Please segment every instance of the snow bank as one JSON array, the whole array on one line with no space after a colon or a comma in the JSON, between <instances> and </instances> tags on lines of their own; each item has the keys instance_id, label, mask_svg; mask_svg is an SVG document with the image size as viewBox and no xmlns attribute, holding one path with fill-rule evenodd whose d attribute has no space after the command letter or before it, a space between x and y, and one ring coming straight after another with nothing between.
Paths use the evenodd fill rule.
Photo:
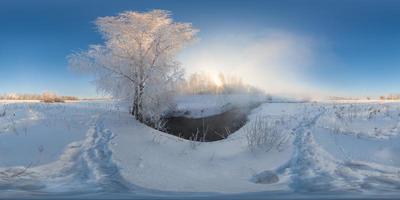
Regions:
<instances>
[{"instance_id":1,"label":"snow bank","mask_svg":"<svg viewBox=\"0 0 400 200\"><path fill-rule=\"evenodd\" d=\"M164 191L187 192L203 192L236 193L253 191L280 190L286 186L279 183L273 184L268 188L254 183L250 180L254 174L267 170L274 170L288 161L291 154L291 150L290 146L280 152L273 150L269 152L250 153L244 136L241 129L237 132L238 136L215 142L205 143L192 142L167 134L153 130L141 124L132 121L131 117L126 115L117 120L108 117L105 121L108 128L116 135L112 142L111 148L114 160L121 167L121 174L125 179L134 183L142 187L155 189ZM194 146L190 143L198 143Z\"/></svg>"},{"instance_id":2,"label":"snow bank","mask_svg":"<svg viewBox=\"0 0 400 200\"><path fill-rule=\"evenodd\" d=\"M246 140L246 125L222 141L203 143L189 141L157 131L136 121L126 112L122 111L118 105L108 102L77 102L65 104L20 103L0 104L0 115L6 110L6 115L0 117L0 183L1 197L35 194L59 195L94 194L99 196L116 192L133 196L139 194L154 195L176 195L182 192L194 192L206 195L213 193L234 194L246 192L262 192L266 195L280 193L300 194L307 195L316 193L321 194L363 194L395 195L400 193L400 165L398 157L398 122L400 118L400 104L359 104L355 105L345 104L343 109L336 104L328 103L265 103L252 112L249 118L250 122L260 116L283 120L285 129L292 134L286 147L280 150L274 148L267 152L262 149L251 153ZM34 162L39 155L44 155L40 162Z\"/></svg>"}]
</instances>

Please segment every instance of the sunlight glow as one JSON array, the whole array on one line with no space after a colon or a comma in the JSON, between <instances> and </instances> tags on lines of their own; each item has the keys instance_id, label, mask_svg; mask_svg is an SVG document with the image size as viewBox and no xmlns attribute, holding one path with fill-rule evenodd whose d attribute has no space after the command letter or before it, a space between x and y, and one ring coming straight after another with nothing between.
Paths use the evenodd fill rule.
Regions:
<instances>
[{"instance_id":1,"label":"sunlight glow","mask_svg":"<svg viewBox=\"0 0 400 200\"><path fill-rule=\"evenodd\" d=\"M246 83L257 87L271 94L299 96L319 96L324 94L327 90L322 90L317 86L311 85L308 78L308 75L312 69L316 45L313 39L308 37L278 30L273 30L264 34L255 36L251 33L243 33L239 35L228 36L224 35L224 38L211 39L206 45L199 45L187 51L179 57L189 74L201 71L210 72L209 76L217 86L221 87L225 82L219 78L219 72L229 76L233 75L240 78Z\"/></svg>"},{"instance_id":2,"label":"sunlight glow","mask_svg":"<svg viewBox=\"0 0 400 200\"><path fill-rule=\"evenodd\" d=\"M213 73L212 75L212 79L217 87L222 87L223 85L223 83L218 74L219 73Z\"/></svg>"}]
</instances>

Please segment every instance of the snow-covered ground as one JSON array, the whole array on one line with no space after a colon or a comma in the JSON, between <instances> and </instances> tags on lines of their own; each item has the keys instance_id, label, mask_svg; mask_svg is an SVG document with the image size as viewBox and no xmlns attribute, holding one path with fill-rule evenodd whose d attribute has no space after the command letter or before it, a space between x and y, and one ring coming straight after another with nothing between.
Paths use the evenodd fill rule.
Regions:
<instances>
[{"instance_id":1,"label":"snow-covered ground","mask_svg":"<svg viewBox=\"0 0 400 200\"><path fill-rule=\"evenodd\" d=\"M282 195L286 197L309 197L319 198L331 195L341 195L345 197L367 197L373 195L384 195L391 198L400 195L400 137L399 133L400 103L365 102L339 103L334 102L314 103L265 103L253 110L246 125L226 139L214 142L204 143L188 141L150 128L133 120L131 116L114 103L103 101L59 104L47 104L35 102L13 103L14 102L0 103L0 198L13 197L56 197L60 196L75 197L96 197L100 196L144 198L159 197L171 198L206 197L210 195L223 199ZM251 152L247 142L247 131L252 122L261 117L281 120L275 126L290 138L283 146L266 151L263 147ZM186 99L177 104L179 108L192 109L194 113L208 106L210 113L221 108L220 104L208 102L204 100L196 102Z\"/></svg>"}]
</instances>

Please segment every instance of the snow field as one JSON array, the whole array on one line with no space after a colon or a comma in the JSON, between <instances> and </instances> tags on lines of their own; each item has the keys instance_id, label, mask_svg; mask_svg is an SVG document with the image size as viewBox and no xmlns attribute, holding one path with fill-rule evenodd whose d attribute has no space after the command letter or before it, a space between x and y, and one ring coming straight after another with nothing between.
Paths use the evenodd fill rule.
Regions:
<instances>
[{"instance_id":1,"label":"snow field","mask_svg":"<svg viewBox=\"0 0 400 200\"><path fill-rule=\"evenodd\" d=\"M17 193L86 194L95 194L107 192L117 192L129 194L165 194L162 192L192 192L208 194L215 193L227 194L248 192L325 193L340 191L344 193L369 194L398 194L400 190L400 172L398 123L400 116L400 103L266 103L253 110L246 125L222 141L203 143L189 141L152 129L133 120L131 116L116 104L108 102L80 102L64 104L31 103L0 104L0 115L5 109L6 115L0 118L0 190ZM276 125L278 130L284 130L288 137L288 141L284 148L259 148L252 150L248 147L247 130L253 121L261 117L273 120L278 119L283 122ZM185 108L190 109L190 105L186 103Z\"/></svg>"}]
</instances>

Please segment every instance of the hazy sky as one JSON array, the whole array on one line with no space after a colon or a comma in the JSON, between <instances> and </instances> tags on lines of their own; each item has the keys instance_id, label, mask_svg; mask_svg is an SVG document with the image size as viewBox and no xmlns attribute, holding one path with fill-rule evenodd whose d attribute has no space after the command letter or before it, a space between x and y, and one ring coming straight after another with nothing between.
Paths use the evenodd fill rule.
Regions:
<instances>
[{"instance_id":1,"label":"hazy sky","mask_svg":"<svg viewBox=\"0 0 400 200\"><path fill-rule=\"evenodd\" d=\"M94 85L90 83L91 77L79 75L68 69L66 56L73 51L87 49L88 45L102 42L93 22L97 17L113 15L126 10L145 11L153 9L163 9L171 11L176 21L191 22L199 31L199 41L178 56L189 73L202 70L215 72L220 71L241 76L247 81L272 92L333 94L338 95L378 95L400 91L400 1L369 1L365 0L353 1L304 0L274 1L226 1L218 0L176 1L96 0L48 0L44 1L0 0L0 93L18 92L23 93L39 93L46 90L54 91L62 95L95 96L96 92Z\"/></svg>"}]
</instances>

